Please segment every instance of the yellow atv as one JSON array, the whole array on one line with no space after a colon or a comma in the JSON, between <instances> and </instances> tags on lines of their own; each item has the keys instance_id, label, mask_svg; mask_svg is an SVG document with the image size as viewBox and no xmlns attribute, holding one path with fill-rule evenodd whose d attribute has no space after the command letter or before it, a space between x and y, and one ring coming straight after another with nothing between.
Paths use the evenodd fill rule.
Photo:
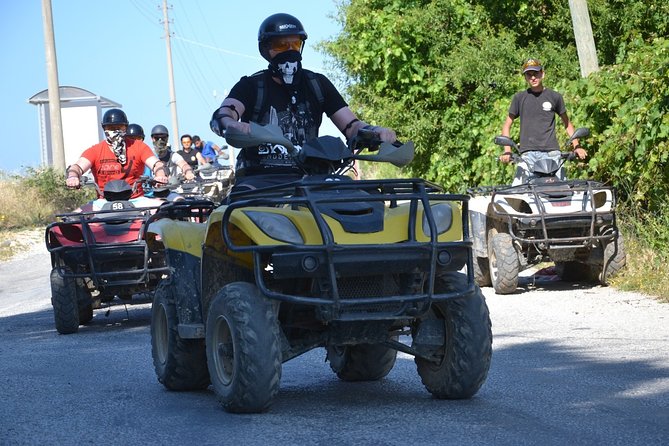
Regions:
<instances>
[{"instance_id":1,"label":"yellow atv","mask_svg":"<svg viewBox=\"0 0 669 446\"><path fill-rule=\"evenodd\" d=\"M413 158L413 144L395 145L380 142L376 133L363 131L347 145L336 137L324 136L295 148L277 126L251 124L251 135L226 133L227 143L245 149L267 143L285 147L305 172L303 180L231 194L226 204L214 209L205 224L163 217L148 226L147 242L164 248L171 274L158 285L152 309L151 337L153 362L159 381L170 390L204 389L211 383L223 407L229 412L262 412L268 409L279 388L282 363L320 346L325 348L330 366L340 379L348 381L379 380L391 372L398 351L414 356L423 385L437 398L456 399L473 397L486 380L492 352L491 324L485 299L473 279L471 247L467 219L468 196L444 193L438 186L420 179L373 180L355 181L344 175L356 159L390 162L401 167ZM378 152L361 154L365 150Z\"/></svg>"}]
</instances>

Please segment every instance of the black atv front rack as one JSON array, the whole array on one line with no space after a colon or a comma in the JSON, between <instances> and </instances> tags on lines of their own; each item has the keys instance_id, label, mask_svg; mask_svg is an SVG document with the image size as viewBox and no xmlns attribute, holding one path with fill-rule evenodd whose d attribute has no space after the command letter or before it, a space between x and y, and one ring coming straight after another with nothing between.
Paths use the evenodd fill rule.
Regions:
<instances>
[{"instance_id":1,"label":"black atv front rack","mask_svg":"<svg viewBox=\"0 0 669 446\"><path fill-rule=\"evenodd\" d=\"M61 214L56 217L62 219L47 226L45 233L46 246L52 257L52 263L61 277L72 278L90 278L96 288L119 287L138 285L146 285L152 277L167 273L170 269L165 266L150 266L149 260L152 254L144 238L152 212L156 211L155 207L122 209ZM121 242L115 242L112 237L116 234L120 236L136 223L140 223L136 238ZM94 225L104 226L111 239L103 241L95 237ZM62 235L59 242L56 230Z\"/></svg>"},{"instance_id":2,"label":"black atv front rack","mask_svg":"<svg viewBox=\"0 0 669 446\"><path fill-rule=\"evenodd\" d=\"M491 200L493 213L499 219L506 220L509 235L517 242L550 245L550 249L572 249L576 247L593 245L597 242L613 241L618 234L615 214L616 200L615 189L598 182L587 180L569 180L567 181L544 182L492 188ZM497 194L509 195L513 194L526 195L531 194L540 212L531 214L520 212L511 213L500 212L494 204ZM581 211L560 213L546 213L545 200L559 203L570 198L575 192L583 192L587 200L583 199ZM611 206L609 210L598 211L594 193L608 189L611 193ZM580 228L583 234L579 236L569 236L565 234ZM613 230L598 233L598 229L609 225ZM522 232L532 234L532 238L520 233ZM590 209L586 211L586 204L590 204Z\"/></svg>"},{"instance_id":3,"label":"black atv front rack","mask_svg":"<svg viewBox=\"0 0 669 446\"><path fill-rule=\"evenodd\" d=\"M297 182L235 194L235 200L226 209L222 218L222 235L228 249L234 252L252 252L254 256L254 273L257 286L266 297L290 303L319 306L328 320L388 320L421 314L429 309L432 302L468 296L475 291L472 269L471 241L467 217L469 195L445 194L440 187L421 179L342 181L315 181L306 179ZM279 207L308 208L317 226L323 243L319 245L291 244L276 244L269 246L235 244L230 234L229 220L233 212L249 207ZM360 220L373 219L375 204L380 204L382 221L385 207L397 207L400 202L409 202L409 211L406 241L399 243L377 244L337 244L323 215L333 216L332 209L345 210L349 205L354 211L346 215ZM419 286L406 286L378 294L378 287L371 290L369 295L352 295L341 291L347 280L365 281L368 277L387 277L394 274L421 278ZM431 206L441 202L457 202L461 207L462 239L458 241L438 242L437 224ZM313 279L321 284L317 292L288 294L275 289L269 284L273 280L293 281L308 278ZM435 292L436 277L439 273L460 271L466 264L467 270L466 288ZM427 225L430 241L418 241L416 233ZM368 203L369 212L355 215L361 202ZM417 222L419 203L424 210L425 222ZM365 223L357 227L374 227L374 223ZM269 261L271 273L264 269Z\"/></svg>"}]
</instances>

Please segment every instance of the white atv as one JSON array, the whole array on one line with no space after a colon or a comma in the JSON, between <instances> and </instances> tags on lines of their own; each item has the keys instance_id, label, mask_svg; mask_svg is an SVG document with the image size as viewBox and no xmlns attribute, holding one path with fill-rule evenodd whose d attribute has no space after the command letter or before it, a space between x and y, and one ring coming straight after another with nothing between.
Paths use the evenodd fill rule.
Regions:
<instances>
[{"instance_id":1,"label":"white atv","mask_svg":"<svg viewBox=\"0 0 669 446\"><path fill-rule=\"evenodd\" d=\"M517 289L519 272L529 267L547 261L554 261L556 272L561 279L569 281L597 281L606 286L609 277L624 267L626 260L622 237L617 227L615 212L616 199L614 189L599 182L588 180L562 180L556 175L564 162L574 158L573 152L562 152L560 163L547 159L536 162L529 172L529 180L520 185L484 187L469 191L472 197L469 208L474 254L474 277L479 286L493 286L497 294L513 293ZM568 148L573 139L590 136L588 128L578 128L564 146ZM516 143L508 137L499 136L494 139L497 145L510 146L518 150ZM521 168L527 168L526 163L515 154L512 160Z\"/></svg>"}]
</instances>

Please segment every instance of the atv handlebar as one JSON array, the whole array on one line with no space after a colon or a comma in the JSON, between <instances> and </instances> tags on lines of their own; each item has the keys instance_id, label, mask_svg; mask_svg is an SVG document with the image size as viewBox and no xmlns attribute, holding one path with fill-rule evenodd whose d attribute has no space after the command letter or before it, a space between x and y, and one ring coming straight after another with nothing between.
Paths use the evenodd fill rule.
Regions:
<instances>
[{"instance_id":1,"label":"atv handlebar","mask_svg":"<svg viewBox=\"0 0 669 446\"><path fill-rule=\"evenodd\" d=\"M575 153L576 152L570 151L568 152L560 152L560 159L562 159L566 161L572 161L576 159L577 157ZM520 162L523 162L522 156L518 154L514 153L510 153L511 159L511 163L516 164ZM504 155L499 155L501 156L497 158L499 159Z\"/></svg>"}]
</instances>

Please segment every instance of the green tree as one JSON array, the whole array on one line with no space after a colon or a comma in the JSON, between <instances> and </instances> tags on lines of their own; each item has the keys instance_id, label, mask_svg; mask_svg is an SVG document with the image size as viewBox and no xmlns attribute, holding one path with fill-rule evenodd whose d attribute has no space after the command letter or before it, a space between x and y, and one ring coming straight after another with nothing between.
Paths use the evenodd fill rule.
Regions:
<instances>
[{"instance_id":1,"label":"green tree","mask_svg":"<svg viewBox=\"0 0 669 446\"><path fill-rule=\"evenodd\" d=\"M324 44L324 48L344 74L348 85L347 92L351 105L366 121L396 128L400 137L416 141L417 153L408 173L430 179L453 191L462 191L469 186L498 184L510 181L513 169L495 161L500 149L491 142L500 131L512 94L526 86L518 68L526 57L537 57L544 61L547 71L547 85L563 92L574 125L592 127L593 138L587 142L593 156L585 168L571 174L610 180L628 196L650 208L664 190L653 181L666 176L666 67L669 61L661 39L669 30L669 5L639 0L590 0L589 5L602 71L581 81L568 3L563 0L353 0L340 4L338 17L343 30L335 39ZM626 154L633 147L634 161ZM650 162L641 163L645 156L650 156Z\"/></svg>"}]
</instances>

